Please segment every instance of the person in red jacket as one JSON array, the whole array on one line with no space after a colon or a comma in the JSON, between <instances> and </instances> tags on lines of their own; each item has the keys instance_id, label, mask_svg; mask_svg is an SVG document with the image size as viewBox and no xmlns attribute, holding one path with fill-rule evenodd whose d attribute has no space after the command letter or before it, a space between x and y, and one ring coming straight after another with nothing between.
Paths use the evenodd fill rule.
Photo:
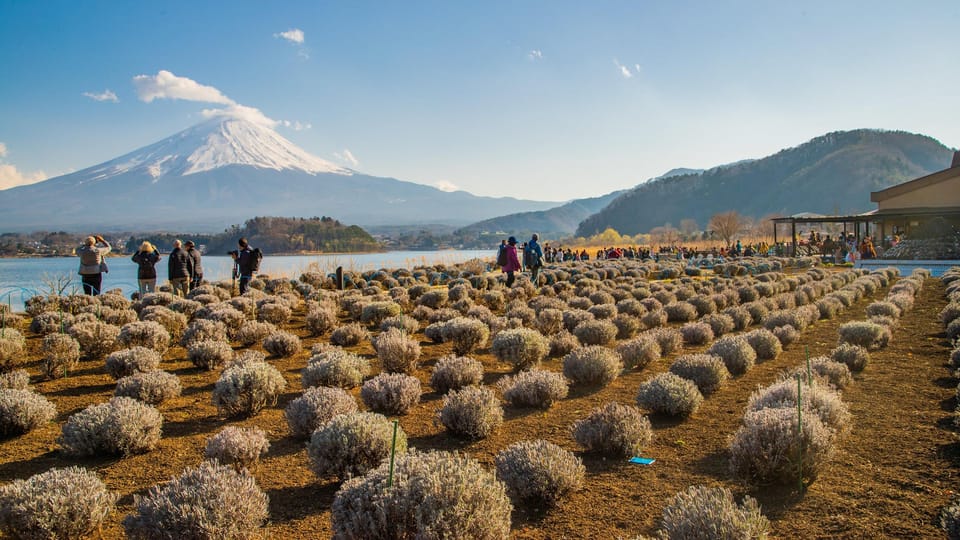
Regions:
<instances>
[{"instance_id":1,"label":"person in red jacket","mask_svg":"<svg viewBox=\"0 0 960 540\"><path fill-rule=\"evenodd\" d=\"M515 280L515 272L520 270L521 266L519 260L516 247L517 241L515 237L511 236L507 241L507 245L503 248L506 254L506 264L502 266L502 272L506 273L507 275L506 285L508 288L512 286Z\"/></svg>"}]
</instances>

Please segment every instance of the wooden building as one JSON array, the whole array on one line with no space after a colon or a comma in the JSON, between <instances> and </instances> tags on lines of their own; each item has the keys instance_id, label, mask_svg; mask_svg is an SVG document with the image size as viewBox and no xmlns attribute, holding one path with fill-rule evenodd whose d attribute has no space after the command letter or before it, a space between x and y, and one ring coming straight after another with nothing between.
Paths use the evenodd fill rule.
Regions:
<instances>
[{"instance_id":1,"label":"wooden building","mask_svg":"<svg viewBox=\"0 0 960 540\"><path fill-rule=\"evenodd\" d=\"M783 237L778 234L780 225L790 225L786 254L796 256L815 253L811 250L802 250L797 241L797 224L810 226L816 224L835 223L842 224L844 234L853 233L858 244L863 236L873 236L879 246L885 239L897 235L909 237L910 232L933 218L942 218L955 227L960 229L960 150L953 155L951 167L871 194L871 201L878 203L878 208L862 214L841 216L822 216L807 213L773 219L775 244Z\"/></svg>"},{"instance_id":2,"label":"wooden building","mask_svg":"<svg viewBox=\"0 0 960 540\"><path fill-rule=\"evenodd\" d=\"M956 226L960 226L960 150L954 154L950 168L876 192L871 192L871 201L877 203L878 207L871 217L876 226L881 238L889 234L909 235L911 229L934 217L941 217Z\"/></svg>"}]
</instances>

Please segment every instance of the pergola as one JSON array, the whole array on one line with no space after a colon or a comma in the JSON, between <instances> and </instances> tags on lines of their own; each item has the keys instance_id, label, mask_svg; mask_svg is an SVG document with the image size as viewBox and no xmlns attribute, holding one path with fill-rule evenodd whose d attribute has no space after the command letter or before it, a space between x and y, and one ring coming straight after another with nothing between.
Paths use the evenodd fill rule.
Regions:
<instances>
[{"instance_id":1,"label":"pergola","mask_svg":"<svg viewBox=\"0 0 960 540\"><path fill-rule=\"evenodd\" d=\"M870 223L876 222L876 210L862 214L841 216L828 216L810 213L802 213L791 216L771 219L774 223L774 245L778 244L778 226L782 224L790 224L790 241L792 248L791 252L793 256L798 256L796 227L798 223L807 224L839 223L843 225L843 232L845 237L848 231L848 223L854 233L858 244L861 237L861 224L863 224L863 236L869 236ZM886 234L881 231L881 235Z\"/></svg>"},{"instance_id":2,"label":"pergola","mask_svg":"<svg viewBox=\"0 0 960 540\"><path fill-rule=\"evenodd\" d=\"M874 223L874 233L879 233L878 245L885 239L887 233L911 235L911 231L937 217L956 227L960 225L960 151L955 151L951 167L870 194L871 201L879 204L877 209L863 214L840 216L828 216L806 213L780 218L774 218L774 240L777 244L777 226L789 222L791 229L791 240L794 256L798 256L796 229L796 223L806 224L843 223L845 236L847 225L851 225L858 244L861 238L861 222L863 226L863 236L870 235L870 225Z\"/></svg>"},{"instance_id":3,"label":"pergola","mask_svg":"<svg viewBox=\"0 0 960 540\"><path fill-rule=\"evenodd\" d=\"M875 210L861 214L842 216L826 216L809 213L796 214L792 216L771 219L774 223L774 244L778 243L778 224L790 224L790 233L793 257L798 255L796 229L797 224L843 223L844 236L849 231L853 232L858 244L863 236L869 236L872 229L877 236L877 240L882 240L887 236L887 232L902 234L932 218L939 217L960 225L960 206L950 208L922 208Z\"/></svg>"}]
</instances>

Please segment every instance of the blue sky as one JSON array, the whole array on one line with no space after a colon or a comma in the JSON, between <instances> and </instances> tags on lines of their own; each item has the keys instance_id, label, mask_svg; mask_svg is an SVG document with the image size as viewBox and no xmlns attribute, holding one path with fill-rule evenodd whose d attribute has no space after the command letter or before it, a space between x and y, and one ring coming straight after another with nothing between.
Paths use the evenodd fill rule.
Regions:
<instances>
[{"instance_id":1,"label":"blue sky","mask_svg":"<svg viewBox=\"0 0 960 540\"><path fill-rule=\"evenodd\" d=\"M960 1L727 1L315 2L129 2L0 0L0 188L82 169L156 141L202 120L204 109L240 107L273 120L279 133L316 156L368 173L481 194L556 201L598 195L632 186L675 167L706 168L728 162L765 156L830 131L863 128L897 129L927 134L952 147L960 146L960 31Z\"/></svg>"}]
</instances>

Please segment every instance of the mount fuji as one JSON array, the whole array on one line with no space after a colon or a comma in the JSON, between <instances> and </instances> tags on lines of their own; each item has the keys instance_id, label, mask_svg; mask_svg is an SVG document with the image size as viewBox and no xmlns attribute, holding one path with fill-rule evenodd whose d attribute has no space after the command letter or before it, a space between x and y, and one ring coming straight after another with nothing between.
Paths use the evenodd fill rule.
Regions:
<instances>
[{"instance_id":1,"label":"mount fuji","mask_svg":"<svg viewBox=\"0 0 960 540\"><path fill-rule=\"evenodd\" d=\"M160 141L93 167L33 184L0 191L0 231L61 230L114 230L137 231L164 229L214 232L256 216L312 217L322 215L365 226L434 223L459 225L514 212L540 210L555 207L557 203L476 196L463 191L447 192L425 185L363 174L320 159L293 144L269 127L240 118L224 117L208 120Z\"/></svg>"}]
</instances>

